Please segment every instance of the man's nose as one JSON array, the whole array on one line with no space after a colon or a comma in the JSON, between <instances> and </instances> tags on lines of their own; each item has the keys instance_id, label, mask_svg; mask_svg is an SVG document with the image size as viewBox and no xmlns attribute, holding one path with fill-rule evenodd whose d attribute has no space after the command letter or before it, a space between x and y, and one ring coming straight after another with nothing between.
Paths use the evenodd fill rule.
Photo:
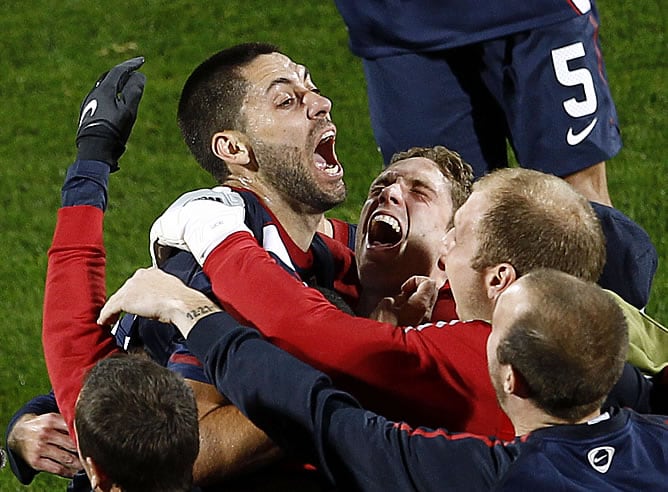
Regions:
<instances>
[{"instance_id":1,"label":"man's nose","mask_svg":"<svg viewBox=\"0 0 668 492\"><path fill-rule=\"evenodd\" d=\"M379 196L379 203L382 204L386 203L399 204L403 204L403 193L402 188L400 183L397 182L390 185L384 187L382 191Z\"/></svg>"},{"instance_id":2,"label":"man's nose","mask_svg":"<svg viewBox=\"0 0 668 492\"><path fill-rule=\"evenodd\" d=\"M330 99L315 92L310 91L304 96L309 118L313 119L318 118L325 118L329 116L332 106Z\"/></svg>"}]
</instances>

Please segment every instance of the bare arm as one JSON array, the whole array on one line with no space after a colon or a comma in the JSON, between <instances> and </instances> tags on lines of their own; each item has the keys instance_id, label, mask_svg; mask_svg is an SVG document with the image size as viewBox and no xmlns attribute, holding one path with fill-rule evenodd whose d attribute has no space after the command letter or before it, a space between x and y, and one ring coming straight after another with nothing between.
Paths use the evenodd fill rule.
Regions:
<instances>
[{"instance_id":1,"label":"bare arm","mask_svg":"<svg viewBox=\"0 0 668 492\"><path fill-rule=\"evenodd\" d=\"M256 427L221 395L213 385L187 379L193 389L197 402L200 427L200 451L194 467L194 481L199 485L215 483L277 460L281 455L280 451L263 432ZM98 323L107 324L115 321L120 311L131 312L165 322L174 322L185 336L199 319L220 309L201 293L185 286L178 278L154 268L138 270L118 293L110 298L100 313ZM150 289L144 287L151 285Z\"/></svg>"},{"instance_id":2,"label":"bare arm","mask_svg":"<svg viewBox=\"0 0 668 492\"><path fill-rule=\"evenodd\" d=\"M194 480L197 485L206 485L219 482L230 477L254 470L262 466L275 461L282 455L280 450L266 435L254 425L235 407L228 402L212 385L191 380L187 380L194 392L197 401L200 430L200 451L193 469Z\"/></svg>"}]
</instances>

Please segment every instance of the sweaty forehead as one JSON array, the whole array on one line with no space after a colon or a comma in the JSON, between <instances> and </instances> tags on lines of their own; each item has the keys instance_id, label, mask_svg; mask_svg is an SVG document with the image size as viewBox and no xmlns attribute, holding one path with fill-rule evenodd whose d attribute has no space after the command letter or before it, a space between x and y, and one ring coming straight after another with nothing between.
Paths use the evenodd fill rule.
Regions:
<instances>
[{"instance_id":1,"label":"sweaty forehead","mask_svg":"<svg viewBox=\"0 0 668 492\"><path fill-rule=\"evenodd\" d=\"M278 81L283 81L287 83L300 83L311 79L305 66L296 63L287 56L281 53L262 54L256 58L243 68L242 72L244 77L254 86L259 90L263 92L267 90Z\"/></svg>"},{"instance_id":2,"label":"sweaty forehead","mask_svg":"<svg viewBox=\"0 0 668 492\"><path fill-rule=\"evenodd\" d=\"M410 182L415 182L428 184L435 189L439 189L444 186L449 186L450 182L442 173L436 164L429 159L421 157L415 157L395 162L386 169L374 180L374 184L391 183L400 178Z\"/></svg>"}]
</instances>

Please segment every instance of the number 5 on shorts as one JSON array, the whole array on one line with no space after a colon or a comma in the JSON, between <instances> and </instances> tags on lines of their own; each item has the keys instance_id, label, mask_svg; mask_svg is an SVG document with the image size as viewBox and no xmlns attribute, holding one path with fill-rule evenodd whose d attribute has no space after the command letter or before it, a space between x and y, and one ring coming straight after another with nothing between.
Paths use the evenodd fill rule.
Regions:
<instances>
[{"instance_id":1,"label":"number 5 on shorts","mask_svg":"<svg viewBox=\"0 0 668 492\"><path fill-rule=\"evenodd\" d=\"M552 50L551 55L556 78L564 86L571 87L581 85L584 92L584 99L578 101L575 97L563 100L563 106L567 114L575 119L593 114L597 109L597 99L592 76L588 68L579 68L572 70L568 66L569 61L584 57L585 53L583 43L579 42ZM580 143L590 133L597 122L596 117L581 132L574 134L571 127L567 134L567 141L571 146Z\"/></svg>"}]
</instances>

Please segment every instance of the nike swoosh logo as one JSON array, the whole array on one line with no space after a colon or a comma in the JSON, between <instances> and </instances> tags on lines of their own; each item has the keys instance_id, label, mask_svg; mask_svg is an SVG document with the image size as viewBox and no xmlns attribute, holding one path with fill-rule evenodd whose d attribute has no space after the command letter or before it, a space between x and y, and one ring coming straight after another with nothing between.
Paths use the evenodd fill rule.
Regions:
<instances>
[{"instance_id":1,"label":"nike swoosh logo","mask_svg":"<svg viewBox=\"0 0 668 492\"><path fill-rule=\"evenodd\" d=\"M606 454L595 458L593 463L596 465L600 465L606 462L609 458L610 457Z\"/></svg>"},{"instance_id":2,"label":"nike swoosh logo","mask_svg":"<svg viewBox=\"0 0 668 492\"><path fill-rule=\"evenodd\" d=\"M593 469L602 474L604 474L608 472L612 464L613 457L615 453L615 448L608 446L603 446L590 450L587 454L587 458Z\"/></svg>"},{"instance_id":3,"label":"nike swoosh logo","mask_svg":"<svg viewBox=\"0 0 668 492\"><path fill-rule=\"evenodd\" d=\"M568 129L566 137L566 141L570 146L574 146L582 142L592 131L597 123L598 118L594 118L594 120L581 131L577 133L574 133L572 127Z\"/></svg>"},{"instance_id":4,"label":"nike swoosh logo","mask_svg":"<svg viewBox=\"0 0 668 492\"><path fill-rule=\"evenodd\" d=\"M86 117L87 113L90 113L90 117L91 117L95 114L98 104L96 99L92 99L84 108L81 115L79 123L79 127L80 127L82 123L84 118Z\"/></svg>"}]
</instances>

